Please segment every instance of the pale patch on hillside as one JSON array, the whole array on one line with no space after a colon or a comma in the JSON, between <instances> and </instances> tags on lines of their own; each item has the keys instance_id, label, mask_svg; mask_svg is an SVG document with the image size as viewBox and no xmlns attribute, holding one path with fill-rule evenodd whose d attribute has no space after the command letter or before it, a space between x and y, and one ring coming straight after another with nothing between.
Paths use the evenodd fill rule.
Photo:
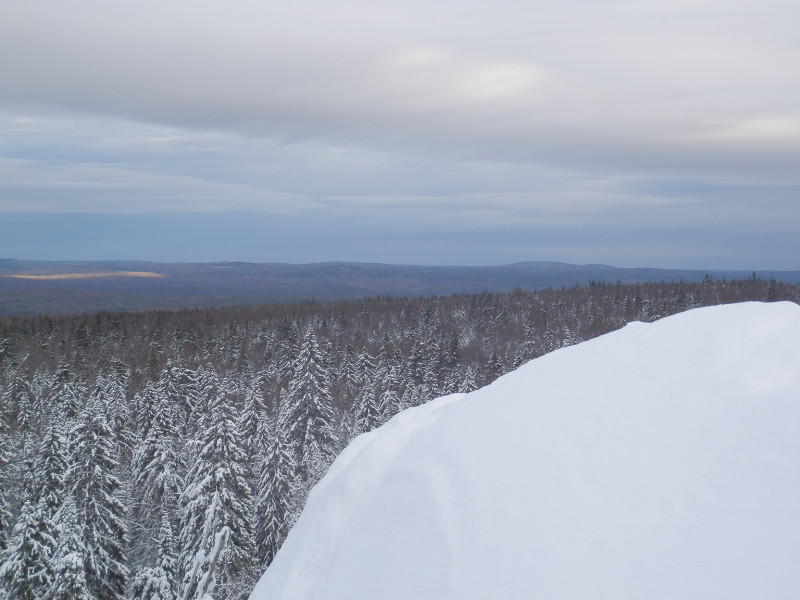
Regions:
<instances>
[{"instance_id":1,"label":"pale patch on hillside","mask_svg":"<svg viewBox=\"0 0 800 600\"><path fill-rule=\"evenodd\" d=\"M130 271L120 271L118 272L104 272L82 273L71 273L40 275L3 275L6 277L31 280L65 280L84 279L107 278L125 277L136 278L160 278L164 275L152 272Z\"/></svg>"}]
</instances>

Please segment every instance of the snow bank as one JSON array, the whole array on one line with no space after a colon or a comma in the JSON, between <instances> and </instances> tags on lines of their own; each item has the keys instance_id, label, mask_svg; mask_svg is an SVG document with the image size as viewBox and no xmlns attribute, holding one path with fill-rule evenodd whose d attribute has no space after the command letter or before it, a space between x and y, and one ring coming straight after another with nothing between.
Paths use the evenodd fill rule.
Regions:
<instances>
[{"instance_id":1,"label":"snow bank","mask_svg":"<svg viewBox=\"0 0 800 600\"><path fill-rule=\"evenodd\" d=\"M710 599L795 598L800 587L800 343L800 306L788 303L747 303L694 310L650 324L632 324L619 331L545 356L468 395L447 397L401 414L379 430L355 439L312 493L305 510L276 559L254 590L251 600L461 599Z\"/></svg>"}]
</instances>

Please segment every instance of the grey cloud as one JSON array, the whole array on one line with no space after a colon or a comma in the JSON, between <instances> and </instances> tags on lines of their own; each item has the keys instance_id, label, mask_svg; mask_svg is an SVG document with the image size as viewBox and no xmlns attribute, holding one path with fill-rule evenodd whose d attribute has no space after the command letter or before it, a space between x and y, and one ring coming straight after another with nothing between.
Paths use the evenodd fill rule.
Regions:
<instances>
[{"instance_id":1,"label":"grey cloud","mask_svg":"<svg viewBox=\"0 0 800 600\"><path fill-rule=\"evenodd\" d=\"M326 3L305 2L275 11L252 3L231 3L224 8L208 3L73 3L42 8L38 1L7 9L0 32L0 52L3 56L0 100L26 105L40 104L191 128L219 130L286 141L319 140L329 144L363 144L392 151L424 151L477 158L589 168L746 170L757 181L783 173L800 158L799 113L793 99L800 95L797 69L800 46L789 34L789 23L800 21L800 8L778 0L768 0L755 9L748 3L690 2L666 10L654 3L600 2L554 7L552 3L463 3L456 12L449 5L411 2L400 9L363 2Z\"/></svg>"},{"instance_id":2,"label":"grey cloud","mask_svg":"<svg viewBox=\"0 0 800 600\"><path fill-rule=\"evenodd\" d=\"M0 6L0 214L39 213L30 222L57 236L58 228L45 215L68 213L75 232L89 213L125 238L125 221L164 231L161 252L173 238L185 241L183 260L191 260L189 243L219 226L218 246L201 249L209 259L281 260L373 259L391 262L468 262L483 264L532 258L627 265L791 268L798 251L800 165L800 41L796 34L800 5L786 0L678 0L666 3L649 0L442 2L301 1L281 4L243 1L110 2L29 0ZM138 237L132 235L124 248L110 232L96 247L118 248L116 256L134 257ZM26 243L21 235L5 243L9 253ZM173 232L185 216L186 232ZM716 259L698 266L703 256Z\"/></svg>"},{"instance_id":3,"label":"grey cloud","mask_svg":"<svg viewBox=\"0 0 800 600\"><path fill-rule=\"evenodd\" d=\"M725 230L734 236L756 230L782 232L800 222L797 185L744 186L693 178L671 179L542 168L524 164L483 161L452 161L440 156L388 154L345 146L337 147L314 143L286 144L219 134L215 135L99 119L64 122L51 118L0 119L4 142L0 150L0 212L56 212L122 214L257 211L266 214L322 214L346 218L351 226L378 227L387 222L409 230L460 229L591 228L613 230L684 231Z\"/></svg>"}]
</instances>

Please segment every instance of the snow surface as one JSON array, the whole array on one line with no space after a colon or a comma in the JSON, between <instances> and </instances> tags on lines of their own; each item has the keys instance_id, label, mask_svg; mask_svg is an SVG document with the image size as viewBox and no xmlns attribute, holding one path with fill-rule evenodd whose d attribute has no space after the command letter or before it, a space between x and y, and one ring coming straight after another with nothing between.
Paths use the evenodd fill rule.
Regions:
<instances>
[{"instance_id":1,"label":"snow surface","mask_svg":"<svg viewBox=\"0 0 800 600\"><path fill-rule=\"evenodd\" d=\"M797 599L800 584L800 305L748 303L697 309L650 324L634 323L614 333L540 357L473 394L449 396L399 414L382 428L354 440L313 491L302 515L250 600L457 599L614 599Z\"/></svg>"}]
</instances>

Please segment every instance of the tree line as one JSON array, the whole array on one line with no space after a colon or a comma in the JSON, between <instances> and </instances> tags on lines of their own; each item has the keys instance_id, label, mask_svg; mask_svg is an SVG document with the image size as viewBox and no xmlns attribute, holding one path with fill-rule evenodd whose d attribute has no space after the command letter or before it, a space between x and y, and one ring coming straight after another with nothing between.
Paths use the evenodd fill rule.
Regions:
<instances>
[{"instance_id":1,"label":"tree line","mask_svg":"<svg viewBox=\"0 0 800 600\"><path fill-rule=\"evenodd\" d=\"M445 394L471 391L537 356L614 330L633 320L650 321L697 306L751 300L800 302L800 286L753 278L745 280L640 284L634 285L595 283L570 289L489 293L429 298L376 298L345 302L240 308L4 318L0 322L0 599L29 600L162 600L193 599L213 582L219 600L245 598L286 537L309 492L344 446L355 436L379 426L397 412Z\"/></svg>"}]
</instances>

